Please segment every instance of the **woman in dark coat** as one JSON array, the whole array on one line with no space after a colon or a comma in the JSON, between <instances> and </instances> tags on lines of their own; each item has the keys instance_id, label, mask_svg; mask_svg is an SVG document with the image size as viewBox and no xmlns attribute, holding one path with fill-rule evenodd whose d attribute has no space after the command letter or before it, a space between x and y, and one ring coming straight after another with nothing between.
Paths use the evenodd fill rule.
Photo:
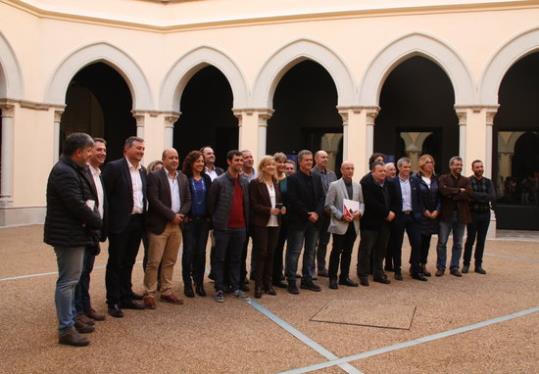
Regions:
<instances>
[{"instance_id":1,"label":"woman in dark coat","mask_svg":"<svg viewBox=\"0 0 539 374\"><path fill-rule=\"evenodd\" d=\"M198 151L191 151L186 157L183 164L183 173L187 175L192 199L192 207L183 224L182 229L184 243L182 257L182 274L184 285L184 294L188 297L194 297L192 283L194 280L196 293L200 296L206 296L204 285L204 279L206 256L206 248L210 226L210 215L208 209L208 194L211 184L211 178L204 172L205 168L205 161L202 153Z\"/></svg>"},{"instance_id":2,"label":"woman in dark coat","mask_svg":"<svg viewBox=\"0 0 539 374\"><path fill-rule=\"evenodd\" d=\"M419 172L413 177L417 179L418 191L418 206L421 214L417 217L421 241L420 262L424 276L431 276L431 273L426 270L426 266L430 244L432 234L437 234L439 229L438 217L441 206L441 201L438 189L438 180L434 172L434 167L435 163L433 157L428 154L424 154L419 159Z\"/></svg>"}]
</instances>

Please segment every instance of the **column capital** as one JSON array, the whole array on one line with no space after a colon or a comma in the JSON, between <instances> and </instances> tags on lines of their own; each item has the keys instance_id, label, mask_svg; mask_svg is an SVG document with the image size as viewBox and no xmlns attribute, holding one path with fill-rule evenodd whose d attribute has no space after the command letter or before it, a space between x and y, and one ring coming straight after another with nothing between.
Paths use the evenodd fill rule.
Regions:
<instances>
[{"instance_id":1,"label":"column capital","mask_svg":"<svg viewBox=\"0 0 539 374\"><path fill-rule=\"evenodd\" d=\"M270 119L274 112L274 110L270 108L233 108L232 110L234 115L240 120L245 116L251 116L256 114L259 118L266 121L266 120Z\"/></svg>"},{"instance_id":2,"label":"column capital","mask_svg":"<svg viewBox=\"0 0 539 374\"><path fill-rule=\"evenodd\" d=\"M64 112L64 110L58 108L54 110L54 122L56 123L60 123L61 121L62 116Z\"/></svg>"},{"instance_id":3,"label":"column capital","mask_svg":"<svg viewBox=\"0 0 539 374\"><path fill-rule=\"evenodd\" d=\"M167 113L162 113L164 116L165 127L174 127L174 125L179 118L180 118L181 114L180 112L165 112Z\"/></svg>"},{"instance_id":4,"label":"column capital","mask_svg":"<svg viewBox=\"0 0 539 374\"><path fill-rule=\"evenodd\" d=\"M16 102L11 100L5 99L0 99L0 109L2 112L2 118L12 118L14 117L15 107Z\"/></svg>"}]
</instances>

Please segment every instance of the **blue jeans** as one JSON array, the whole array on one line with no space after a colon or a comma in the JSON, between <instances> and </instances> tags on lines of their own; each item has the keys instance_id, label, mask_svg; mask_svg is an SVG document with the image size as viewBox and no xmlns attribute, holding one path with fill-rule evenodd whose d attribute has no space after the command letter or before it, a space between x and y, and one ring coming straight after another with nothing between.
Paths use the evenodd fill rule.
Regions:
<instances>
[{"instance_id":1,"label":"blue jeans","mask_svg":"<svg viewBox=\"0 0 539 374\"><path fill-rule=\"evenodd\" d=\"M437 269L445 270L447 259L447 243L451 230L453 233L453 240L452 253L450 267L451 270L459 268L459 264L462 251L463 236L466 224L458 222L457 212L454 212L449 222L441 221L440 224L437 247Z\"/></svg>"},{"instance_id":2,"label":"blue jeans","mask_svg":"<svg viewBox=\"0 0 539 374\"><path fill-rule=\"evenodd\" d=\"M212 267L215 278L215 287L216 291L225 291L225 271L228 270L228 275L232 290L239 290L240 286L241 259L243 246L246 239L246 230L244 228L240 229L214 230L215 244L214 257Z\"/></svg>"},{"instance_id":3,"label":"blue jeans","mask_svg":"<svg viewBox=\"0 0 539 374\"><path fill-rule=\"evenodd\" d=\"M318 229L315 225L309 222L304 229L299 229L289 228L286 255L286 274L289 282L295 282L299 258L303 246L305 243L305 247L303 256L302 279L302 283L312 282L314 267L316 250L316 246L319 234Z\"/></svg>"},{"instance_id":4,"label":"blue jeans","mask_svg":"<svg viewBox=\"0 0 539 374\"><path fill-rule=\"evenodd\" d=\"M80 278L82 272L85 247L54 247L57 258L58 270L58 279L56 283L55 298L55 302L60 332L70 329L74 325L76 313L75 302L75 290Z\"/></svg>"}]
</instances>

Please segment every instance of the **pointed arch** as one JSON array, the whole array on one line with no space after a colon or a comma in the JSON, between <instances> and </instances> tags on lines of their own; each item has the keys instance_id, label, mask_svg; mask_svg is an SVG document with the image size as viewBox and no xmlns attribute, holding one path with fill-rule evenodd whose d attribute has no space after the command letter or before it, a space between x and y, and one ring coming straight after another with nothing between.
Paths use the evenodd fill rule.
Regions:
<instances>
[{"instance_id":1,"label":"pointed arch","mask_svg":"<svg viewBox=\"0 0 539 374\"><path fill-rule=\"evenodd\" d=\"M0 31L0 98L21 99L23 98L23 81L20 66L14 52L9 43L2 33Z\"/></svg>"},{"instance_id":2,"label":"pointed arch","mask_svg":"<svg viewBox=\"0 0 539 374\"><path fill-rule=\"evenodd\" d=\"M233 95L233 108L243 108L247 107L248 93L243 75L235 63L227 56L218 50L208 47L200 47L182 56L171 68L166 75L161 85L159 102L161 111L178 111L182 94L189 81L197 72L206 67L211 65L218 69L226 78L231 87Z\"/></svg>"},{"instance_id":3,"label":"pointed arch","mask_svg":"<svg viewBox=\"0 0 539 374\"><path fill-rule=\"evenodd\" d=\"M395 67L405 60L418 55L426 58L432 61L442 68L449 78L454 90L456 106L472 105L476 102L473 82L470 73L460 57L448 46L432 37L420 34L411 34L395 41L382 50L370 64L362 81L359 94L359 104L367 106L378 106L382 87L387 77Z\"/></svg>"},{"instance_id":4,"label":"pointed arch","mask_svg":"<svg viewBox=\"0 0 539 374\"><path fill-rule=\"evenodd\" d=\"M51 79L45 94L45 102L53 104L64 105L68 86L71 81L78 71L91 64L101 62L110 66L115 70L123 77L131 92L133 104L133 110L150 110L154 109L151 91L147 80L144 74L133 58L114 46L107 43L102 42L83 47L72 53L61 62Z\"/></svg>"},{"instance_id":5,"label":"pointed arch","mask_svg":"<svg viewBox=\"0 0 539 374\"><path fill-rule=\"evenodd\" d=\"M498 94L502 80L507 72L515 62L531 54L539 51L539 28L525 33L513 38L508 42L493 56L484 72L481 83L479 92L481 104L486 105L498 105Z\"/></svg>"},{"instance_id":6,"label":"pointed arch","mask_svg":"<svg viewBox=\"0 0 539 374\"><path fill-rule=\"evenodd\" d=\"M273 54L270 58L264 65L257 77L253 91L252 106L256 108L273 108L273 97L277 86L282 77L294 66L303 61L307 60L311 60L321 65L329 73L333 80L337 89L338 99L338 106L350 106L354 104L356 98L353 80L348 68L344 63L333 51L319 43L307 40L298 40L285 46Z\"/></svg>"}]
</instances>

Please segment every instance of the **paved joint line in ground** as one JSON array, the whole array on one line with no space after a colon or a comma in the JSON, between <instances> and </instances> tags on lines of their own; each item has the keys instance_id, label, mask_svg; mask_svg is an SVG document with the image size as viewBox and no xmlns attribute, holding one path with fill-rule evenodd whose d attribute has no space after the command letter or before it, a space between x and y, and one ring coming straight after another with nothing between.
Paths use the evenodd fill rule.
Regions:
<instances>
[{"instance_id":1,"label":"paved joint line in ground","mask_svg":"<svg viewBox=\"0 0 539 374\"><path fill-rule=\"evenodd\" d=\"M464 333L514 319L537 313L539 312L539 306L510 314L483 321L432 335L427 336L396 344L365 352L348 356L333 360L305 367L287 371L280 374L292 374L309 372L347 363L398 350L411 347L429 342Z\"/></svg>"},{"instance_id":2,"label":"paved joint line in ground","mask_svg":"<svg viewBox=\"0 0 539 374\"><path fill-rule=\"evenodd\" d=\"M278 325L289 333L324 357L329 360L336 360L338 357L319 344L314 341L291 325L254 300L250 299L247 299L247 303L251 305L256 310ZM359 370L348 363L344 362L345 363L335 364L330 366L338 366L346 372L352 374L362 374Z\"/></svg>"}]
</instances>

